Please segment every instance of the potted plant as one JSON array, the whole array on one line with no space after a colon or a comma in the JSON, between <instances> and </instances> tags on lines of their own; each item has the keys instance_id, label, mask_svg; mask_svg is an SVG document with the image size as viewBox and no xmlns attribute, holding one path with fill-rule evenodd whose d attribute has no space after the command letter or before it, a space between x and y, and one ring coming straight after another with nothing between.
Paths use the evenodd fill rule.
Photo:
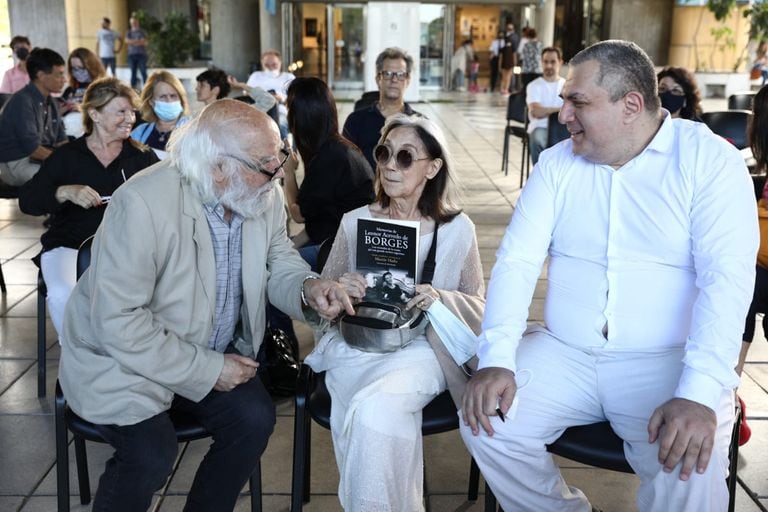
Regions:
<instances>
[{"instance_id":1,"label":"potted plant","mask_svg":"<svg viewBox=\"0 0 768 512\"><path fill-rule=\"evenodd\" d=\"M196 33L190 27L189 16L173 11L167 14L162 22L147 12L140 10L135 13L141 26L147 34L148 40L148 52L151 64L166 68L171 68L188 61L191 55L199 46L199 40Z\"/></svg>"}]
</instances>

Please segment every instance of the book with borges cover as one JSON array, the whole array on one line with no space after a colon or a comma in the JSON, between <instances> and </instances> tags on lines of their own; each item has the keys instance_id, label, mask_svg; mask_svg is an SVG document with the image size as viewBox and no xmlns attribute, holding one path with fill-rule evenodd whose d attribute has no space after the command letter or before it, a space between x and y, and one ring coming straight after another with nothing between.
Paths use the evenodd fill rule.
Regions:
<instances>
[{"instance_id":1,"label":"book with borges cover","mask_svg":"<svg viewBox=\"0 0 768 512\"><path fill-rule=\"evenodd\" d=\"M400 221L385 219L358 218L356 256L357 254L356 270L365 277L367 283L364 301L402 306L415 296L415 287L417 275L417 265L419 238L419 223L411 221Z\"/></svg>"}]
</instances>

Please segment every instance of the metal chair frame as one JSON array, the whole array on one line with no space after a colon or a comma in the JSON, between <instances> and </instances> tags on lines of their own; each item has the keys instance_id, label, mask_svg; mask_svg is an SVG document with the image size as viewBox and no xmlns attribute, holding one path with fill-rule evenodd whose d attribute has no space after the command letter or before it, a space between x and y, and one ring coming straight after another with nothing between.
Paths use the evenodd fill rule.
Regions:
<instances>
[{"instance_id":1,"label":"metal chair frame","mask_svg":"<svg viewBox=\"0 0 768 512\"><path fill-rule=\"evenodd\" d=\"M501 169L505 176L508 176L509 162L510 136L518 137L521 141L522 147L522 153L520 169L520 187L522 188L525 179L527 179L530 173L530 153L528 131L528 115L524 92L516 92L511 94L508 99L506 119L507 123L504 130L504 143L502 153L502 165Z\"/></svg>"}]
</instances>

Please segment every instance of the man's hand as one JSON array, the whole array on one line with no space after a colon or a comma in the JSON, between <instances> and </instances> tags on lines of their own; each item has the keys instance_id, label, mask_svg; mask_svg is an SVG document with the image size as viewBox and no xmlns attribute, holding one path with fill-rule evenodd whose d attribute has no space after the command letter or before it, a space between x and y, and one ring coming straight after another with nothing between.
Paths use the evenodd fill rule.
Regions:
<instances>
[{"instance_id":1,"label":"man's hand","mask_svg":"<svg viewBox=\"0 0 768 512\"><path fill-rule=\"evenodd\" d=\"M343 310L354 316L354 309L350 298L342 286L342 285L334 281L323 279L307 279L304 283L304 296L307 300L309 306L313 309L323 318L330 320L335 319Z\"/></svg>"},{"instance_id":2,"label":"man's hand","mask_svg":"<svg viewBox=\"0 0 768 512\"><path fill-rule=\"evenodd\" d=\"M224 354L224 364L219 377L214 386L214 390L224 392L233 390L237 386L246 382L253 378L256 374L259 363L252 359L238 354Z\"/></svg>"},{"instance_id":3,"label":"man's hand","mask_svg":"<svg viewBox=\"0 0 768 512\"><path fill-rule=\"evenodd\" d=\"M55 193L56 200L62 203L69 201L86 209L102 205L101 195L92 188L86 185L63 185L58 187Z\"/></svg>"},{"instance_id":4,"label":"man's hand","mask_svg":"<svg viewBox=\"0 0 768 512\"><path fill-rule=\"evenodd\" d=\"M711 457L717 425L717 418L713 410L699 403L680 398L673 398L656 409L650 419L648 424L649 442L654 443L658 438L659 442L659 461L664 467L664 472L671 472L682 459L683 465L680 472L680 480L687 481L695 464L698 473L703 473L706 469Z\"/></svg>"},{"instance_id":5,"label":"man's hand","mask_svg":"<svg viewBox=\"0 0 768 512\"><path fill-rule=\"evenodd\" d=\"M496 416L496 409L499 408L502 414L506 415L513 402L517 388L513 371L504 368L490 367L479 371L469 380L462 400L462 415L464 423L471 428L473 435L479 435L479 423L489 436L493 436L494 432L488 416Z\"/></svg>"}]
</instances>

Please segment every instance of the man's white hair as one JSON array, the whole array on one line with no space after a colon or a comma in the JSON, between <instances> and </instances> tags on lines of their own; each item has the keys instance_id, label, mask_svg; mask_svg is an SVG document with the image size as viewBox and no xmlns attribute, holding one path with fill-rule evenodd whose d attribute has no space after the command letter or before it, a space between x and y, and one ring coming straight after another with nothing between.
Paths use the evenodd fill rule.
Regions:
<instances>
[{"instance_id":1,"label":"man's white hair","mask_svg":"<svg viewBox=\"0 0 768 512\"><path fill-rule=\"evenodd\" d=\"M274 196L274 187L272 182L265 184L257 190L251 190L243 177L242 165L237 160L248 161L252 158L243 150L239 133L236 118L224 119L218 114L205 118L200 114L189 122L173 131L168 144L169 157L182 176L199 195L203 203L212 204L220 202L226 207L247 218L252 218L264 212ZM217 189L212 170L217 168L222 172L224 177L225 189ZM233 125L234 130L223 130L229 124Z\"/></svg>"}]
</instances>

